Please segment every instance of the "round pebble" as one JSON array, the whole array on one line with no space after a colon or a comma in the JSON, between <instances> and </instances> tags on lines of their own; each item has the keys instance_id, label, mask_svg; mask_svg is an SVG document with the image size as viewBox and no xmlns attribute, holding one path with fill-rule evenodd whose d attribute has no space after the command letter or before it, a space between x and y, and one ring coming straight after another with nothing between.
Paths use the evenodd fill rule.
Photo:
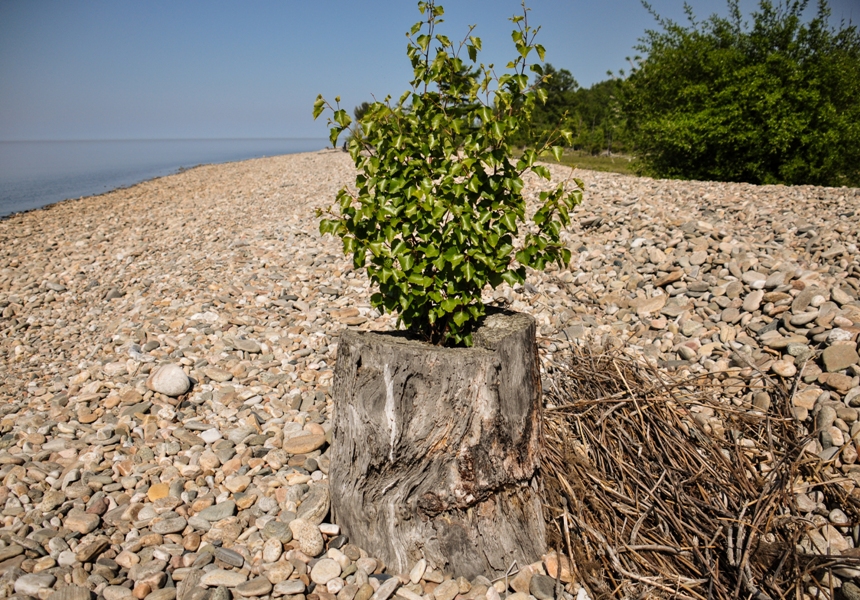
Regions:
<instances>
[{"instance_id":1,"label":"round pebble","mask_svg":"<svg viewBox=\"0 0 860 600\"><path fill-rule=\"evenodd\" d=\"M341 574L341 565L336 561L329 558L324 558L317 562L312 569L310 574L311 580L318 584L323 585L327 584L328 582Z\"/></svg>"}]
</instances>

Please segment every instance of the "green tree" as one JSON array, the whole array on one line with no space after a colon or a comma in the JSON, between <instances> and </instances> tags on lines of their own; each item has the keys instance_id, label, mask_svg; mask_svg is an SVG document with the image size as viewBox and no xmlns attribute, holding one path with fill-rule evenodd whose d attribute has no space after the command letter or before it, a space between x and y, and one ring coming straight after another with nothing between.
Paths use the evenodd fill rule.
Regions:
<instances>
[{"instance_id":1,"label":"green tree","mask_svg":"<svg viewBox=\"0 0 860 600\"><path fill-rule=\"evenodd\" d=\"M497 77L494 68L476 62L482 41L469 32L459 46L436 30L444 10L432 1L417 3L425 20L412 26L407 52L414 74L410 89L396 101L373 102L360 120L363 137L353 136L347 145L358 171L354 190L345 187L337 195L337 213L332 209L320 224L320 231L341 237L345 254L352 254L355 268L364 268L379 291L370 296L373 306L398 314L399 321L416 334L433 343L472 345L471 330L486 311L480 296L486 285L523 283L527 267L542 269L550 262L567 263L571 256L560 237L561 228L570 223L569 211L581 201L581 182L574 180L575 189L568 191L563 183L540 194L537 209L524 231L526 212L522 175L529 170L549 180L550 170L536 162L540 151L549 150L559 159L562 149L553 142L571 137L568 131L554 131L539 150L526 150L518 161L513 159L509 142L529 119L536 103L547 98L538 84L544 75L540 65L526 65L532 51L543 61L544 47L533 42L536 29L528 25L527 13L513 17L516 58L507 65L508 71ZM352 122L345 110L318 97L313 109L315 119L327 108L332 111L330 136L333 146Z\"/></svg>"},{"instance_id":2,"label":"green tree","mask_svg":"<svg viewBox=\"0 0 860 600\"><path fill-rule=\"evenodd\" d=\"M574 93L578 89L578 84L570 72L566 69L556 70L551 63L546 63L543 67L543 77L536 85L546 96L545 102L536 104L527 125L513 138L513 142L520 146L533 145L539 143L560 126L567 128L571 125L571 116L575 110Z\"/></svg>"},{"instance_id":3,"label":"green tree","mask_svg":"<svg viewBox=\"0 0 860 600\"><path fill-rule=\"evenodd\" d=\"M778 4L761 0L749 26L742 17L737 0L729 0L729 18L713 17L698 23L688 5L686 27L660 17L646 4L662 30L648 30L637 49L646 55L624 83L623 104L644 173L661 177L790 184L860 185L860 37L855 26L843 23L838 29L828 26L829 9L826 0L819 2L814 19L803 21L807 0L789 0Z\"/></svg>"},{"instance_id":4,"label":"green tree","mask_svg":"<svg viewBox=\"0 0 860 600\"><path fill-rule=\"evenodd\" d=\"M625 122L621 114L618 99L620 81L615 78L593 84L590 88L583 88L576 91L573 98L573 104L576 116L575 122L572 126L576 136L575 147L591 154L598 154L603 151L622 152L627 149Z\"/></svg>"}]
</instances>

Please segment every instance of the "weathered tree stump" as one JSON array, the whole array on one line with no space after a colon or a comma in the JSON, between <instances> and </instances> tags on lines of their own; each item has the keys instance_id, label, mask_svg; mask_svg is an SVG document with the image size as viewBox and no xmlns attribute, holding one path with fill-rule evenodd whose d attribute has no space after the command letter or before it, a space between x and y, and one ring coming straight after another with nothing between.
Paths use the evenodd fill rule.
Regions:
<instances>
[{"instance_id":1,"label":"weathered tree stump","mask_svg":"<svg viewBox=\"0 0 860 600\"><path fill-rule=\"evenodd\" d=\"M545 530L535 475L541 447L541 387L535 340L535 322L530 316L513 313L489 314L474 336L474 348L443 348L407 339L402 335L344 331L340 339L333 386L334 410L330 485L333 517L350 540L384 561L392 571L405 573L422 557L434 568L469 577L505 572L514 560L521 566L536 561L545 550Z\"/></svg>"}]
</instances>

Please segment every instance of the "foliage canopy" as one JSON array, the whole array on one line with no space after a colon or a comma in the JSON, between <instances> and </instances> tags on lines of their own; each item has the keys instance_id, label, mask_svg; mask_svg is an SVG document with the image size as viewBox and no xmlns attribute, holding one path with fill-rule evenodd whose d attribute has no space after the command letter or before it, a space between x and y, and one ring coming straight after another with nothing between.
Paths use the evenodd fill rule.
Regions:
<instances>
[{"instance_id":1,"label":"foliage canopy","mask_svg":"<svg viewBox=\"0 0 860 600\"><path fill-rule=\"evenodd\" d=\"M860 37L855 26L829 27L827 2L820 0L815 17L806 23L802 17L809 0L787 0L778 4L761 0L750 24L743 21L737 0L729 0L729 18L714 16L700 23L687 5L688 26L662 19L645 3L663 29L647 31L637 49L646 55L624 83L623 109L645 174L661 177L764 183L835 185L860 185Z\"/></svg>"},{"instance_id":2,"label":"foliage canopy","mask_svg":"<svg viewBox=\"0 0 860 600\"><path fill-rule=\"evenodd\" d=\"M528 25L527 10L511 19L515 26L511 36L518 54L499 77L492 66L476 62L482 40L472 35L474 25L459 45L436 31L445 10L431 1L417 3L423 18L408 33L407 53L414 72L411 88L393 103L390 97L370 105L357 123L362 135L352 135L346 144L358 171L354 190L343 188L336 197L338 212L331 211L320 223L320 231L341 237L345 254L352 254L355 268L364 268L379 291L371 296L373 306L396 314L406 327L430 342L472 345L471 330L485 311L480 295L486 285L523 283L527 266L542 270L551 260L566 265L571 255L560 239L561 228L569 224L569 211L582 200L582 183L575 179L572 192L563 184L540 194L538 208L532 219L533 227L520 231L527 218L522 175L529 170L548 180L549 170L535 161L543 150L560 157L562 148L554 143L564 138L570 144L571 132L554 129L539 148L527 150L517 161L512 158L510 142L529 120L536 104L547 97L539 85L544 76L541 65L526 63L532 51L543 61L544 47L533 42L538 29ZM345 110L318 97L313 108L315 119L327 108L332 111L330 137L333 146L352 122Z\"/></svg>"}]
</instances>

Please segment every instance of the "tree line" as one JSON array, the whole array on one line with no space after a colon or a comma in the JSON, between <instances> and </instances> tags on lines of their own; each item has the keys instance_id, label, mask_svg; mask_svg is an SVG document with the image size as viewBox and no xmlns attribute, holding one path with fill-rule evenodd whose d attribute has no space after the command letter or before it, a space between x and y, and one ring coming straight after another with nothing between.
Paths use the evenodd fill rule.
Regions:
<instances>
[{"instance_id":1,"label":"tree line","mask_svg":"<svg viewBox=\"0 0 860 600\"><path fill-rule=\"evenodd\" d=\"M728 0L728 16L698 20L690 6L685 4L686 24L661 17L643 0L658 27L646 30L635 49L642 54L631 59L632 69L583 89L569 70L544 64L542 80L536 83L546 101L536 107L529 122L513 135L512 142L521 147L536 147L558 127L571 132L569 149L593 155L604 153L632 155L637 173L663 178L860 187L860 34L852 22L829 25L830 10L826 0L819 0L813 18L805 18L809 0L761 0L747 20L742 14L738 0Z\"/></svg>"}]
</instances>

